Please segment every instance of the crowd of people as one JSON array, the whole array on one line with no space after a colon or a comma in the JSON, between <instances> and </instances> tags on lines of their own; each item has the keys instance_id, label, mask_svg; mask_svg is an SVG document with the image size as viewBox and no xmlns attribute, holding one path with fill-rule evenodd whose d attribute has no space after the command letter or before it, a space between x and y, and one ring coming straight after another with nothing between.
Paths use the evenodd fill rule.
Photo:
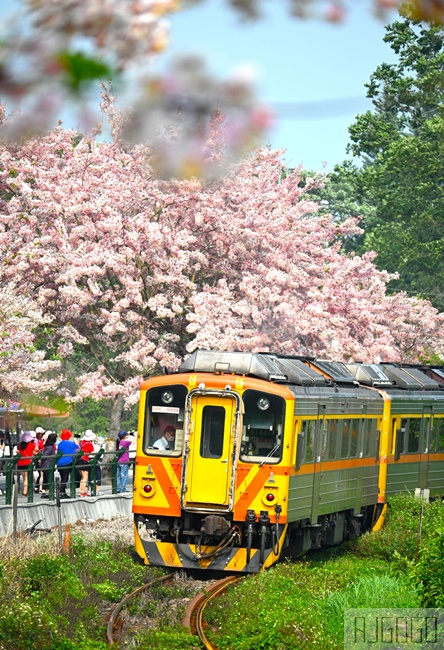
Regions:
<instances>
[{"instance_id":1,"label":"crowd of people","mask_svg":"<svg viewBox=\"0 0 444 650\"><path fill-rule=\"evenodd\" d=\"M102 468L100 462L93 463L96 454L105 448L105 440L94 433L90 428L82 434L74 434L65 427L59 435L38 425L34 430L26 430L20 436L18 444L7 449L6 440L0 440L0 456L13 456L18 454L17 469L22 495L26 497L31 489L44 499L49 498L49 483L51 466L57 469L60 477L60 499L69 499L71 491L67 489L67 484L75 479L77 495L82 498L91 496L91 483L94 479L97 487L102 485ZM117 464L117 493L126 493L131 458L130 450L135 444L135 437L127 431L120 430L114 448L121 451ZM33 484L29 485L29 466L36 455L33 474ZM80 458L74 464L74 458L82 451ZM59 455L55 461L55 455ZM97 495L102 494L98 490Z\"/></svg>"}]
</instances>

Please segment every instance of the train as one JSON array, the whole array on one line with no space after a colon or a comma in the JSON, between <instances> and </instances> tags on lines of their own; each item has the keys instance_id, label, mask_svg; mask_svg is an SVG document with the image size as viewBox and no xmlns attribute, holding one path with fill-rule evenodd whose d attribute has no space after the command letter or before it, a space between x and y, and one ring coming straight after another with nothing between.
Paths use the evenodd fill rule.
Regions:
<instances>
[{"instance_id":1,"label":"train","mask_svg":"<svg viewBox=\"0 0 444 650\"><path fill-rule=\"evenodd\" d=\"M344 362L277 354L197 350L184 361L177 372L148 378L141 386L134 477L133 509L136 551L146 564L164 567L246 573L256 573L269 567L283 557L299 558L310 550L335 545L381 527L388 496L407 491L426 499L444 497L444 367L421 364Z\"/></svg>"}]
</instances>

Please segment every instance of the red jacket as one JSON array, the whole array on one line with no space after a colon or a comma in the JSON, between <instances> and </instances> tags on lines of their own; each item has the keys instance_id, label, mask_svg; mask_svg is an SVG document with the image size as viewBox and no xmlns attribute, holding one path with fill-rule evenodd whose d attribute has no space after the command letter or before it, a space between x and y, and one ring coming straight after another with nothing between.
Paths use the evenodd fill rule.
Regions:
<instances>
[{"instance_id":1,"label":"red jacket","mask_svg":"<svg viewBox=\"0 0 444 650\"><path fill-rule=\"evenodd\" d=\"M79 445L82 450L82 451L87 452L81 458L82 461L88 462L90 458L88 453L94 452L94 447L92 441L82 440L79 443Z\"/></svg>"},{"instance_id":2,"label":"red jacket","mask_svg":"<svg viewBox=\"0 0 444 650\"><path fill-rule=\"evenodd\" d=\"M23 457L19 459L17 465L21 467L26 467L30 465L31 460L34 455L36 450L36 446L35 442L31 442L27 443L26 447L23 449L20 448L20 443L17 448L17 452Z\"/></svg>"}]
</instances>

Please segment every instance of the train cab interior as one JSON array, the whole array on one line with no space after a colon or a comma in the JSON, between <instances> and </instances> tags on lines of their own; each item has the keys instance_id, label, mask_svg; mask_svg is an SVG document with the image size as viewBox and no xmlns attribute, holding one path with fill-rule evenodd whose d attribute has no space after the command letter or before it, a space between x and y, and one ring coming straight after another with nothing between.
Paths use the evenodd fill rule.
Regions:
<instances>
[{"instance_id":1,"label":"train cab interior","mask_svg":"<svg viewBox=\"0 0 444 650\"><path fill-rule=\"evenodd\" d=\"M245 411L243 423L243 430L240 457L242 461L262 461L266 458L273 462L277 462L281 459L285 401L281 397L252 390L247 390L243 396Z\"/></svg>"}]
</instances>

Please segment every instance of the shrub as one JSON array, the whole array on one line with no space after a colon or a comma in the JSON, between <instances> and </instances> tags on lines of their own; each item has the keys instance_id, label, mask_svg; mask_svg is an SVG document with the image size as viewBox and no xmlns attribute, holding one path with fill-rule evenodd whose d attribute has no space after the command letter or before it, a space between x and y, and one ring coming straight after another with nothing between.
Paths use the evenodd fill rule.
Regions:
<instances>
[{"instance_id":1,"label":"shrub","mask_svg":"<svg viewBox=\"0 0 444 650\"><path fill-rule=\"evenodd\" d=\"M362 557L377 557L391 562L395 557L395 553L404 558L412 559L418 554L419 542L421 507L428 509L429 505L409 494L403 494L388 498L388 505L383 527L379 531L367 533L350 544L350 548L358 555Z\"/></svg>"},{"instance_id":2,"label":"shrub","mask_svg":"<svg viewBox=\"0 0 444 650\"><path fill-rule=\"evenodd\" d=\"M139 650L200 650L202 646L197 638L191 635L189 631L183 629L181 630L173 630L169 631L155 630L138 634L134 638L134 647Z\"/></svg>"},{"instance_id":3,"label":"shrub","mask_svg":"<svg viewBox=\"0 0 444 650\"><path fill-rule=\"evenodd\" d=\"M434 534L429 536L426 542L422 543L420 548L418 561L411 566L410 573L412 580L416 583L421 599L421 605L424 607L444 607L444 527L441 526L435 529Z\"/></svg>"},{"instance_id":4,"label":"shrub","mask_svg":"<svg viewBox=\"0 0 444 650\"><path fill-rule=\"evenodd\" d=\"M68 559L64 556L60 555L55 557L45 554L27 559L23 566L23 580L22 589L24 597L35 596L39 598L48 600L53 606L62 605L69 599L79 600L84 598L86 594L86 589L74 571ZM56 584L58 588L55 589Z\"/></svg>"}]
</instances>

